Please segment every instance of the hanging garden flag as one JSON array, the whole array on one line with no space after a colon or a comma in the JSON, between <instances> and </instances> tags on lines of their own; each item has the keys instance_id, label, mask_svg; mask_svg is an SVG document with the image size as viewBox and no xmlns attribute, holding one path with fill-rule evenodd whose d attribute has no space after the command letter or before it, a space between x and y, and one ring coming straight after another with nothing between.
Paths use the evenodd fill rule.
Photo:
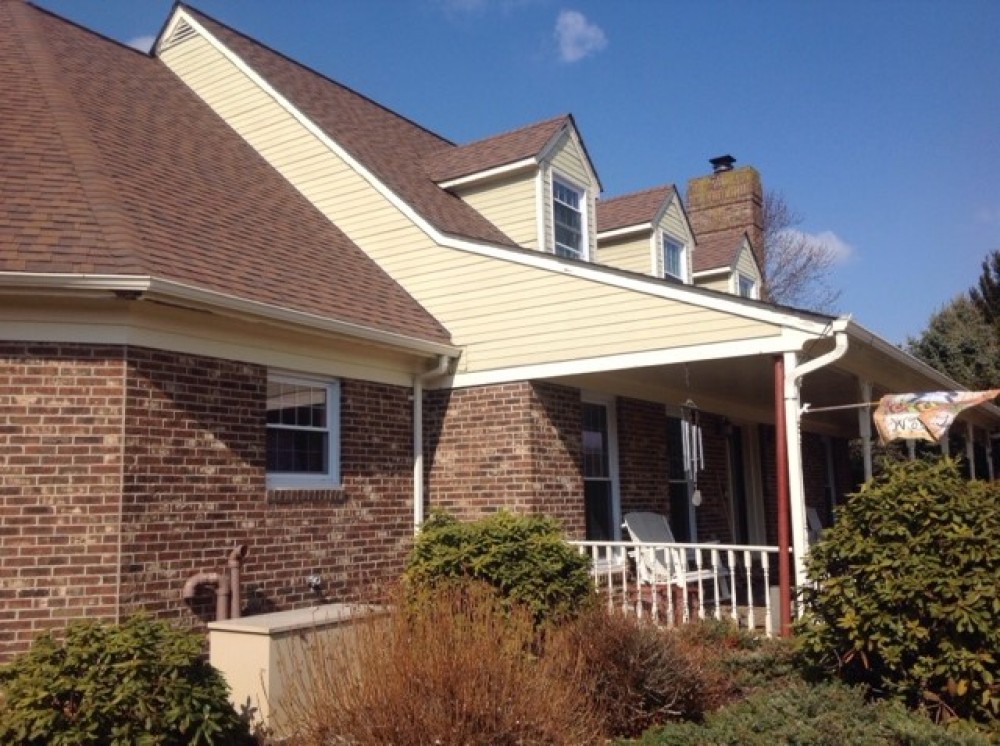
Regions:
<instances>
[{"instance_id":1,"label":"hanging garden flag","mask_svg":"<svg viewBox=\"0 0 1000 746\"><path fill-rule=\"evenodd\" d=\"M986 391L966 392L933 392L918 394L905 394L883 396L873 417L882 441L886 443L896 439L922 439L936 443L944 436L958 413L965 409L991 400L1000 394L1000 388Z\"/></svg>"}]
</instances>

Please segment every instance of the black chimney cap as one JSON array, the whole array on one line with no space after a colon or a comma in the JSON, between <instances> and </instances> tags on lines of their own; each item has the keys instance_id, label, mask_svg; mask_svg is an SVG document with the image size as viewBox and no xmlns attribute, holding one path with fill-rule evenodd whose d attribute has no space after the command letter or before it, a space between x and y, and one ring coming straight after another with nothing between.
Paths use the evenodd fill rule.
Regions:
<instances>
[{"instance_id":1,"label":"black chimney cap","mask_svg":"<svg viewBox=\"0 0 1000 746\"><path fill-rule=\"evenodd\" d=\"M709 161L713 168L713 173L718 173L732 170L733 165L737 160L732 156L728 154L709 159Z\"/></svg>"}]
</instances>

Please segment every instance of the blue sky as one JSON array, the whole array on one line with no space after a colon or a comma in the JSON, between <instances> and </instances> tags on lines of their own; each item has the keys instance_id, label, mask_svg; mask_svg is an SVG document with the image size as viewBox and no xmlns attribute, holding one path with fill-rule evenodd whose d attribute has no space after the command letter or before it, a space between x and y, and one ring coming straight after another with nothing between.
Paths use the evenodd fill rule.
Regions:
<instances>
[{"instance_id":1,"label":"blue sky","mask_svg":"<svg viewBox=\"0 0 1000 746\"><path fill-rule=\"evenodd\" d=\"M766 187L778 190L803 218L802 230L833 242L843 254L831 282L843 291L839 307L896 344L923 329L932 313L975 282L986 254L1000 246L1000 2L993 0L842 0L838 2L758 0L355 0L197 0L195 7L459 143L567 112L574 114L608 197L665 182L681 184L710 170L706 159L726 152L761 171ZM115 39L130 42L157 34L172 5L166 0L38 0L38 4Z\"/></svg>"}]
</instances>

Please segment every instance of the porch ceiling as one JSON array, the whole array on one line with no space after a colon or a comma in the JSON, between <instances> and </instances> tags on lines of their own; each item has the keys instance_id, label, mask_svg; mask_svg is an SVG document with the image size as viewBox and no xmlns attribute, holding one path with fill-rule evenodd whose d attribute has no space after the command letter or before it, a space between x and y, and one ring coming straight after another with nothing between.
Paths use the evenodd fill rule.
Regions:
<instances>
[{"instance_id":1,"label":"porch ceiling","mask_svg":"<svg viewBox=\"0 0 1000 746\"><path fill-rule=\"evenodd\" d=\"M586 390L661 402L669 406L679 406L690 398L701 410L726 416L735 421L774 423L774 364L772 355L746 356L569 376L554 380ZM852 338L847 354L834 363L802 378L801 401L814 409L862 403L860 380L872 382L872 402L886 394L929 391L957 388L953 382L893 348L887 350ZM844 437L856 437L859 433L859 409L806 412L802 418L802 430ZM962 414L959 420L968 420L989 431L1000 430L1000 410L993 406L979 406ZM833 345L822 339L802 359L814 358L826 352Z\"/></svg>"}]
</instances>

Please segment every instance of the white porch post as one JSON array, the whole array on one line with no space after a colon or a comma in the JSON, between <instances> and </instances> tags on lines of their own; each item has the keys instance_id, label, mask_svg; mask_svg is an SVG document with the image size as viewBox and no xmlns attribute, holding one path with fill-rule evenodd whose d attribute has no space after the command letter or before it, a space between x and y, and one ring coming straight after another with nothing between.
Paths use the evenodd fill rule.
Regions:
<instances>
[{"instance_id":1,"label":"white porch post","mask_svg":"<svg viewBox=\"0 0 1000 746\"><path fill-rule=\"evenodd\" d=\"M873 475L872 454L872 423L870 405L858 409L859 427L859 432L863 443L864 476L866 482L870 481ZM872 401L872 383L867 380L859 380L861 399L866 404Z\"/></svg>"},{"instance_id":2,"label":"white porch post","mask_svg":"<svg viewBox=\"0 0 1000 746\"><path fill-rule=\"evenodd\" d=\"M822 355L798 366L798 355L793 352L784 352L785 380L784 384L785 424L786 435L792 547L794 554L796 587L803 587L806 582L805 556L808 549L807 539L805 498L800 420L801 415L800 398L800 382L803 377L814 371L831 364L846 354L849 345L848 336L840 329L836 329L835 348ZM803 612L803 603L798 598L796 608L799 615Z\"/></svg>"},{"instance_id":3,"label":"white porch post","mask_svg":"<svg viewBox=\"0 0 1000 746\"><path fill-rule=\"evenodd\" d=\"M807 549L807 536L805 514L805 500L800 420L800 378L793 375L789 375L788 371L796 371L798 364L798 355L793 352L787 352L783 354L786 374L785 389L785 419L790 509L790 523L794 564L795 587L801 587L806 583L805 556ZM797 601L797 611L801 614L801 602Z\"/></svg>"}]
</instances>

